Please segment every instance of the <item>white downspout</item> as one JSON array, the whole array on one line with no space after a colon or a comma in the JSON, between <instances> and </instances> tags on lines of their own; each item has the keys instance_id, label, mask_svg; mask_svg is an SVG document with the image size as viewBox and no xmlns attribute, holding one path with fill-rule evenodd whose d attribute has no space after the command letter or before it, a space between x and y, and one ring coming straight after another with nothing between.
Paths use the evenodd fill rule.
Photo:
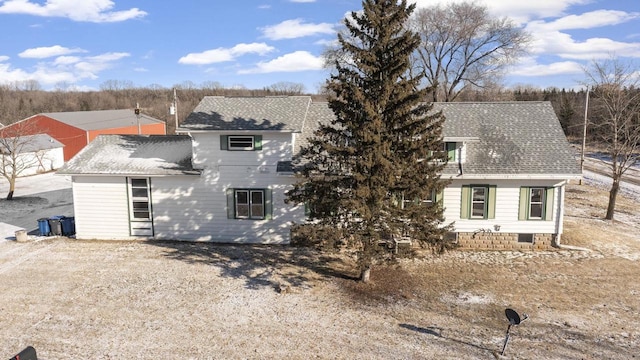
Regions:
<instances>
[{"instance_id":1,"label":"white downspout","mask_svg":"<svg viewBox=\"0 0 640 360\"><path fill-rule=\"evenodd\" d=\"M565 187L568 181L563 181L558 188L558 209L557 213L558 213L556 220L556 237L555 246L560 247L561 245L561 235L563 231L563 224L565 196Z\"/></svg>"}]
</instances>

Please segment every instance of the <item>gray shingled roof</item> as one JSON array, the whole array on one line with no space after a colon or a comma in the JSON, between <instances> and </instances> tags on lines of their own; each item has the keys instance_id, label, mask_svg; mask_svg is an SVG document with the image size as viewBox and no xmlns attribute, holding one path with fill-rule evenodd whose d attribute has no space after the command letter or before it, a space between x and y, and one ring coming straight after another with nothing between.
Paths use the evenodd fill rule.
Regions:
<instances>
[{"instance_id":1,"label":"gray shingled roof","mask_svg":"<svg viewBox=\"0 0 640 360\"><path fill-rule=\"evenodd\" d=\"M465 142L466 150L466 161L462 168L463 173L469 175L569 175L573 176L580 175L581 171L562 129L550 102L483 102L477 103L457 102L453 103L435 103L433 111L442 110L445 116L443 135L447 141L473 140ZM310 107L302 134L297 139L295 151L308 143L305 139L312 135L318 122L329 123L334 116L327 103L315 101ZM451 162L445 169L444 174L458 174L459 169L457 164Z\"/></svg>"},{"instance_id":2,"label":"gray shingled roof","mask_svg":"<svg viewBox=\"0 0 640 360\"><path fill-rule=\"evenodd\" d=\"M89 111L63 112L43 113L42 115L49 117L64 123L87 131L91 130L108 129L130 126L137 126L138 120L133 109L123 109L121 110L107 110ZM155 124L164 122L141 113L139 120L141 125Z\"/></svg>"},{"instance_id":3,"label":"gray shingled roof","mask_svg":"<svg viewBox=\"0 0 640 360\"><path fill-rule=\"evenodd\" d=\"M467 157L463 169L463 174L529 174L580 175L581 171L562 129L550 102L487 102L473 103L458 102L454 103L434 103L434 111L442 110L446 118L443 130L444 138L469 137L477 137L478 141L467 143ZM457 172L457 167L453 170L450 166L447 172Z\"/></svg>"},{"instance_id":4,"label":"gray shingled roof","mask_svg":"<svg viewBox=\"0 0 640 360\"><path fill-rule=\"evenodd\" d=\"M38 134L34 135L28 135L17 138L17 141L20 153L25 153L64 147L64 144L58 141L47 134ZM7 142L11 145L11 140ZM13 137L8 139L14 139Z\"/></svg>"},{"instance_id":5,"label":"gray shingled roof","mask_svg":"<svg viewBox=\"0 0 640 360\"><path fill-rule=\"evenodd\" d=\"M139 175L199 175L199 171L192 168L192 144L190 136L178 135L100 135L56 172L60 174Z\"/></svg>"},{"instance_id":6,"label":"gray shingled roof","mask_svg":"<svg viewBox=\"0 0 640 360\"><path fill-rule=\"evenodd\" d=\"M200 130L268 130L301 132L311 100L309 96L248 97L235 97L207 96L201 101L180 126L179 131Z\"/></svg>"}]
</instances>

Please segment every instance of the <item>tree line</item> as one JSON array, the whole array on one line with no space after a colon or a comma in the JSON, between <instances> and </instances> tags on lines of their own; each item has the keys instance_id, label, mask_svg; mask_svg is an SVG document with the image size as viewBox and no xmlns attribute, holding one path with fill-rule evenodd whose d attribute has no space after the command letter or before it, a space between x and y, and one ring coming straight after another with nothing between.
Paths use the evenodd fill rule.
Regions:
<instances>
[{"instance_id":1,"label":"tree line","mask_svg":"<svg viewBox=\"0 0 640 360\"><path fill-rule=\"evenodd\" d=\"M146 87L122 86L128 82L110 80L101 85L101 90L91 91L43 91L38 86L28 89L13 85L0 85L0 124L7 125L40 113L102 110L123 109L134 109L138 104L143 113L166 122L168 133L173 133L175 126L175 117L168 111L173 102L173 89L158 86ZM582 138L586 97L586 91L567 90L554 88L542 89L531 86L521 86L511 89L499 88L462 91L455 101L551 101L566 135L571 139ZM304 85L300 84L283 82L262 89L228 88L208 84L187 86L176 86L177 102L177 113L179 121L184 120L204 96L260 96L299 95L303 94ZM588 134L590 140L595 141L599 137L595 126ZM589 120L594 123L598 123L596 113ZM313 95L322 101L327 98L322 95ZM431 101L430 95L424 101Z\"/></svg>"}]
</instances>

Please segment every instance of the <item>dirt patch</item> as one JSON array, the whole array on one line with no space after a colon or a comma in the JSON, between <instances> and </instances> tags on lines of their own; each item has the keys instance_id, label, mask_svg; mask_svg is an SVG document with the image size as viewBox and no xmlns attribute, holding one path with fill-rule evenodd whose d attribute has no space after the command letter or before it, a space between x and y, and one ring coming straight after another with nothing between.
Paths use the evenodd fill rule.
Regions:
<instances>
[{"instance_id":1,"label":"dirt patch","mask_svg":"<svg viewBox=\"0 0 640 360\"><path fill-rule=\"evenodd\" d=\"M61 239L26 243L0 242L0 347L7 358L31 344L43 359L77 358L106 359L138 358L143 359L170 358L201 359L223 358L356 359L476 359L499 358L507 325L504 309L510 307L531 317L513 330L505 358L630 359L638 356L640 345L640 302L639 227L633 223L602 221L604 190L573 185L568 188L564 243L589 249L526 252L460 251L402 261L386 267L374 267L371 284L356 283L353 259L343 254L324 254L302 248L259 246L227 246L197 243L81 241ZM620 206L637 216L630 199L619 199Z\"/></svg>"}]
</instances>

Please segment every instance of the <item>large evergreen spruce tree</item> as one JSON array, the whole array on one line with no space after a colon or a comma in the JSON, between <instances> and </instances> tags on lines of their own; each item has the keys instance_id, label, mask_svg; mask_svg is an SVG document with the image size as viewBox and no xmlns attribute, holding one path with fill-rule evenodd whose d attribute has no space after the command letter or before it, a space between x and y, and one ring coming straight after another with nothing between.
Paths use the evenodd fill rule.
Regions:
<instances>
[{"instance_id":1,"label":"large evergreen spruce tree","mask_svg":"<svg viewBox=\"0 0 640 360\"><path fill-rule=\"evenodd\" d=\"M339 34L338 39L348 62L336 62L336 71L328 81L328 87L336 96L328 103L336 117L331 124L322 124L297 161L301 168L301 178L289 195L290 201L306 203L309 211L311 233L324 243L339 243L357 251L362 280L368 282L371 266L394 255L382 244L393 243L393 238L406 237L425 246L441 249L447 246L442 237L447 228L443 224L442 209L436 200L445 185L439 174L447 160L442 141L442 126L444 119L440 113L429 115L432 105L424 102L430 89L418 90L420 78L410 76L410 57L420 42L418 35L407 30L404 25L416 5L407 6L406 0L364 0L362 12L354 12L343 22L349 32L348 38Z\"/></svg>"}]
</instances>

